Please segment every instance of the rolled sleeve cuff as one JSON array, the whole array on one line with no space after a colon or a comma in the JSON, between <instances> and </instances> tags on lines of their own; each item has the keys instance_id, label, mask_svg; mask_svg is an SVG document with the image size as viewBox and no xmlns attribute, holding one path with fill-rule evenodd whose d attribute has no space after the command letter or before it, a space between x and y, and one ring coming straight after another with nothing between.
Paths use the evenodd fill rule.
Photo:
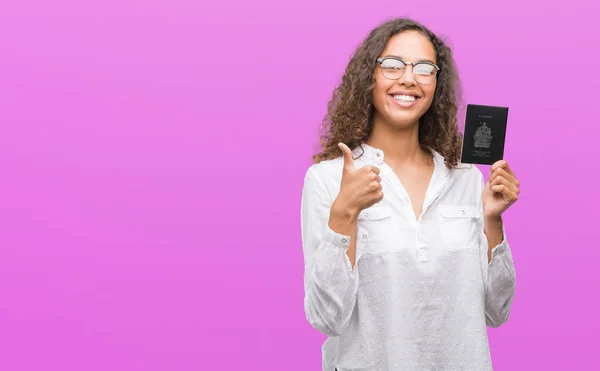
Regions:
<instances>
[{"instance_id":1,"label":"rolled sleeve cuff","mask_svg":"<svg viewBox=\"0 0 600 371\"><path fill-rule=\"evenodd\" d=\"M502 227L502 242L492 248L492 261L496 256L506 255L510 256L511 254L510 248L507 240L507 236L504 224ZM490 263L491 265L491 260Z\"/></svg>"},{"instance_id":2,"label":"rolled sleeve cuff","mask_svg":"<svg viewBox=\"0 0 600 371\"><path fill-rule=\"evenodd\" d=\"M339 247L343 250L346 264L348 268L352 273L353 269L350 260L346 254L351 242L351 236L346 235L338 233L334 231L327 225L324 237L324 240L329 243L333 246ZM368 234L367 231L360 227L357 227L356 257L355 260L355 268L362 254L362 251L366 242L368 238Z\"/></svg>"}]
</instances>

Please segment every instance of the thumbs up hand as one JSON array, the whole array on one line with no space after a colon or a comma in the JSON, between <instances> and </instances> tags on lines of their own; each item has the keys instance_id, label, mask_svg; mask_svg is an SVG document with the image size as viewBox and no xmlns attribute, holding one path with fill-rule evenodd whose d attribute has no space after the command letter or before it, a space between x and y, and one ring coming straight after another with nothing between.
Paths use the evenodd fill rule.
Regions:
<instances>
[{"instance_id":1,"label":"thumbs up hand","mask_svg":"<svg viewBox=\"0 0 600 371\"><path fill-rule=\"evenodd\" d=\"M342 143L337 144L342 151L344 160L340 190L339 194L334 201L330 211L329 226L333 231L345 235L350 236L351 242L346 253L354 270L356 259L356 244L357 222L359 213L363 210L382 200L383 196L381 183L381 179L379 175L380 171L377 167L368 165L361 168L357 169L354 162L350 148Z\"/></svg>"},{"instance_id":2,"label":"thumbs up hand","mask_svg":"<svg viewBox=\"0 0 600 371\"><path fill-rule=\"evenodd\" d=\"M383 196L380 173L380 171L377 167L369 165L356 169L350 148L342 143L338 144L343 153L344 161L340 191L336 202L338 207L342 207L357 216L362 210L369 207L382 200Z\"/></svg>"}]
</instances>

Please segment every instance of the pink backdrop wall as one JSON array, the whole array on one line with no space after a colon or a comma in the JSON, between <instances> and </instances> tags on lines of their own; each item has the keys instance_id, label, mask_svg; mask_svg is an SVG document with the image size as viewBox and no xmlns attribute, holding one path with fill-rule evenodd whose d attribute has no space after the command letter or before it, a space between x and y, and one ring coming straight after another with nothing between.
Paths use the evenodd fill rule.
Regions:
<instances>
[{"instance_id":1,"label":"pink backdrop wall","mask_svg":"<svg viewBox=\"0 0 600 371\"><path fill-rule=\"evenodd\" d=\"M522 198L505 217L518 272L518 290L510 322L489 332L496 370L598 370L599 282L598 121L599 4L593 0L550 3L546 1L456 1L431 4L382 0L377 2L311 1L306 3L273 1L200 2L187 0L26 1L3 0L0 7L0 369L9 371L132 370L319 370L322 336L306 323L303 312L299 204L303 177L317 142L316 131L332 89L354 49L372 27L391 16L410 15L450 38L465 86L465 102L510 106L506 156L522 182Z\"/></svg>"}]
</instances>

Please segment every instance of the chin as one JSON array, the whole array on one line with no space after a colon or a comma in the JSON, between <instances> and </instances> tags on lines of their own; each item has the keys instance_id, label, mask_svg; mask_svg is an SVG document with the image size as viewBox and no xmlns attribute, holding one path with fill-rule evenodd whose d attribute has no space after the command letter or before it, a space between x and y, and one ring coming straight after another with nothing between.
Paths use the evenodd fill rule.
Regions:
<instances>
[{"instance_id":1,"label":"chin","mask_svg":"<svg viewBox=\"0 0 600 371\"><path fill-rule=\"evenodd\" d=\"M404 112L400 113L394 112L396 113L391 114L386 121L390 122L395 128L402 129L407 129L412 127L418 125L421 115L417 113L409 112Z\"/></svg>"}]
</instances>

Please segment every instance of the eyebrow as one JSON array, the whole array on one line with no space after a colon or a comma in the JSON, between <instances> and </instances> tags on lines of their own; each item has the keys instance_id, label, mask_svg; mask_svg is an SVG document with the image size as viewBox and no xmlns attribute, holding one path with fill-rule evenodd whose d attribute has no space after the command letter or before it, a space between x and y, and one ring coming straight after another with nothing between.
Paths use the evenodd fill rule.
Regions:
<instances>
[{"instance_id":1,"label":"eyebrow","mask_svg":"<svg viewBox=\"0 0 600 371\"><path fill-rule=\"evenodd\" d=\"M407 60L404 57L396 55L388 55L390 54L383 56L383 58L390 57L394 58L398 58L404 61L405 60ZM415 62L426 62L434 64L437 64L433 61L428 59L422 59Z\"/></svg>"}]
</instances>

